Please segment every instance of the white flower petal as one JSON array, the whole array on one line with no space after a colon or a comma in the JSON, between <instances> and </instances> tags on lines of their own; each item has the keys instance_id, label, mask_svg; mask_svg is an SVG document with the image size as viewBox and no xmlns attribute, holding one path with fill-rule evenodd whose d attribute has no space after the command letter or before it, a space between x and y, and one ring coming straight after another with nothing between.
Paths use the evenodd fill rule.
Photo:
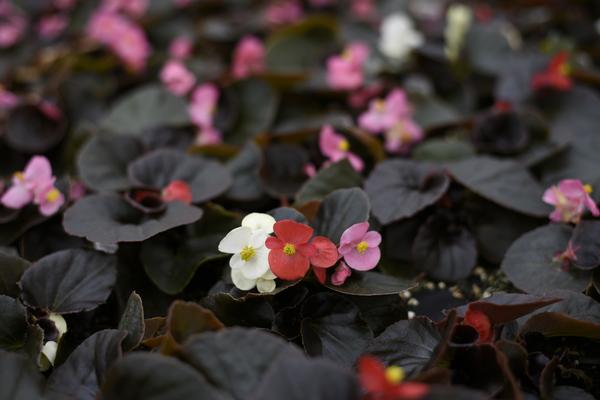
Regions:
<instances>
[{"instance_id":1,"label":"white flower petal","mask_svg":"<svg viewBox=\"0 0 600 400\"><path fill-rule=\"evenodd\" d=\"M247 291L253 289L256 285L256 279L249 279L243 276L240 269L231 269L231 278L233 283L238 289Z\"/></svg>"},{"instance_id":2,"label":"white flower petal","mask_svg":"<svg viewBox=\"0 0 600 400\"><path fill-rule=\"evenodd\" d=\"M256 284L257 290L261 293L269 293L274 291L276 287L276 284L274 280L264 279L257 279Z\"/></svg>"},{"instance_id":3,"label":"white flower petal","mask_svg":"<svg viewBox=\"0 0 600 400\"><path fill-rule=\"evenodd\" d=\"M242 260L241 255L240 253L235 253L230 259L230 260L229 264L232 269L240 269L244 267L246 263L246 262Z\"/></svg>"},{"instance_id":4,"label":"white flower petal","mask_svg":"<svg viewBox=\"0 0 600 400\"><path fill-rule=\"evenodd\" d=\"M273 226L276 221L271 215L262 213L250 213L243 219L241 224L243 227L247 227L255 231L261 230L266 232L268 234L273 232Z\"/></svg>"},{"instance_id":5,"label":"white flower petal","mask_svg":"<svg viewBox=\"0 0 600 400\"><path fill-rule=\"evenodd\" d=\"M277 278L277 276L275 274L274 275L270 269L261 277L261 279L265 279L272 280Z\"/></svg>"},{"instance_id":6,"label":"white flower petal","mask_svg":"<svg viewBox=\"0 0 600 400\"><path fill-rule=\"evenodd\" d=\"M41 352L44 356L48 362L50 366L53 366L56 357L58 344L54 341L48 341L43 347Z\"/></svg>"},{"instance_id":7,"label":"white flower petal","mask_svg":"<svg viewBox=\"0 0 600 400\"><path fill-rule=\"evenodd\" d=\"M252 235L251 229L246 227L238 227L229 232L221 241L218 246L218 249L220 252L233 254L238 253L248 244Z\"/></svg>"},{"instance_id":8,"label":"white flower petal","mask_svg":"<svg viewBox=\"0 0 600 400\"><path fill-rule=\"evenodd\" d=\"M268 250L264 247L262 250L258 250L253 257L249 260L244 262L245 263L240 269L243 275L248 279L255 279L259 278L265 274L269 270L268 259Z\"/></svg>"},{"instance_id":9,"label":"white flower petal","mask_svg":"<svg viewBox=\"0 0 600 400\"><path fill-rule=\"evenodd\" d=\"M59 334L58 336L59 340L61 336L67 332L68 328L67 329L67 324L64 318L59 314L54 313L50 313L48 317L54 324Z\"/></svg>"},{"instance_id":10,"label":"white flower petal","mask_svg":"<svg viewBox=\"0 0 600 400\"><path fill-rule=\"evenodd\" d=\"M264 248L266 240L269 235L266 231L258 230L260 231L254 231L254 232L250 239L249 244L251 246L255 249L257 249Z\"/></svg>"}]
</instances>

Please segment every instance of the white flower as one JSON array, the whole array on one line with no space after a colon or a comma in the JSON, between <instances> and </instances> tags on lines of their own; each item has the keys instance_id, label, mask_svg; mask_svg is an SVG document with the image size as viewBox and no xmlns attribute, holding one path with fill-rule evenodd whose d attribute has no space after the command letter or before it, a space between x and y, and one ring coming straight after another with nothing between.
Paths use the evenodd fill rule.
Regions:
<instances>
[{"instance_id":1,"label":"white flower","mask_svg":"<svg viewBox=\"0 0 600 400\"><path fill-rule=\"evenodd\" d=\"M59 314L54 313L50 313L47 318L53 322L58 332L58 339L60 339L67 331L68 330L66 322L64 318Z\"/></svg>"},{"instance_id":2,"label":"white flower","mask_svg":"<svg viewBox=\"0 0 600 400\"><path fill-rule=\"evenodd\" d=\"M446 16L446 25L444 35L446 44L445 49L446 56L452 61L457 61L464 43L465 37L472 23L473 15L472 11L468 6L461 4L453 4L448 8Z\"/></svg>"},{"instance_id":3,"label":"white flower","mask_svg":"<svg viewBox=\"0 0 600 400\"><path fill-rule=\"evenodd\" d=\"M388 58L397 63L401 63L405 61L410 54L412 50L422 45L424 41L423 35L419 31L414 28L412 20L406 15L402 13L395 13L385 18L382 23L381 28L381 36L379 42L379 49Z\"/></svg>"},{"instance_id":4,"label":"white flower","mask_svg":"<svg viewBox=\"0 0 600 400\"><path fill-rule=\"evenodd\" d=\"M54 365L55 360L58 346L57 342L53 341L49 341L44 344L41 352L42 356L40 360L40 369L43 373L43 371L47 371L50 367Z\"/></svg>"},{"instance_id":5,"label":"white flower","mask_svg":"<svg viewBox=\"0 0 600 400\"><path fill-rule=\"evenodd\" d=\"M268 234L273 233L273 226L276 221L271 215L262 213L250 213L242 220L241 225L243 227L247 227L255 231L263 231Z\"/></svg>"},{"instance_id":6,"label":"white flower","mask_svg":"<svg viewBox=\"0 0 600 400\"><path fill-rule=\"evenodd\" d=\"M248 279L242 274L240 269L231 269L231 277L232 281L237 288L241 290L252 290L255 286L260 293L270 293L275 289L276 285L275 281L276 277L269 269L264 275L256 279Z\"/></svg>"}]
</instances>

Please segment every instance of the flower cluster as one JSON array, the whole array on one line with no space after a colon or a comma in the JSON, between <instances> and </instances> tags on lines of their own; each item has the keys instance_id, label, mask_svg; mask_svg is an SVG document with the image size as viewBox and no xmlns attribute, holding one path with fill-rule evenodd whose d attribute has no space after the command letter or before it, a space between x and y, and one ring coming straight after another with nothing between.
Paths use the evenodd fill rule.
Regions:
<instances>
[{"instance_id":1,"label":"flower cluster","mask_svg":"<svg viewBox=\"0 0 600 400\"><path fill-rule=\"evenodd\" d=\"M266 50L262 41L256 37L248 35L241 39L234 50L232 60L232 68L231 72L234 78L238 79L242 79L253 75L262 73L265 68L265 60Z\"/></svg>"},{"instance_id":2,"label":"flower cluster","mask_svg":"<svg viewBox=\"0 0 600 400\"><path fill-rule=\"evenodd\" d=\"M219 89L214 83L205 83L196 87L191 96L191 100L188 106L188 112L193 123L198 127L197 144L202 145L220 143L222 139L221 134L214 126L214 116L216 112L219 98Z\"/></svg>"},{"instance_id":3,"label":"flower cluster","mask_svg":"<svg viewBox=\"0 0 600 400\"><path fill-rule=\"evenodd\" d=\"M25 32L27 25L27 20L9 1L0 2L0 48L9 48L19 41Z\"/></svg>"},{"instance_id":4,"label":"flower cluster","mask_svg":"<svg viewBox=\"0 0 600 400\"><path fill-rule=\"evenodd\" d=\"M23 172L16 172L13 176L12 185L1 197L0 202L3 206L12 209L20 209L32 202L39 207L39 212L45 216L50 216L56 213L65 202L64 196L54 185L56 179L52 174L52 169L48 160L42 156L34 156L29 162Z\"/></svg>"},{"instance_id":5,"label":"flower cluster","mask_svg":"<svg viewBox=\"0 0 600 400\"><path fill-rule=\"evenodd\" d=\"M421 129L412 118L412 110L404 91L400 89L393 89L385 99L375 99L370 102L369 109L360 116L358 122L360 127L372 134L376 134L383 133L385 138L385 146L388 151L394 153L404 153L408 151L412 145L423 139L423 133Z\"/></svg>"},{"instance_id":6,"label":"flower cluster","mask_svg":"<svg viewBox=\"0 0 600 400\"><path fill-rule=\"evenodd\" d=\"M324 125L320 132L319 141L320 152L330 160L326 164L339 161L343 159L347 159L355 170L359 172L363 170L364 166L363 160L357 155L350 151L350 146L349 141L339 134L334 131L333 127L329 125Z\"/></svg>"},{"instance_id":7,"label":"flower cluster","mask_svg":"<svg viewBox=\"0 0 600 400\"><path fill-rule=\"evenodd\" d=\"M587 208L594 216L600 216L600 211L595 202L590 196L592 189L590 185L584 185L580 180L574 179L565 179L547 189L543 196L543 201L555 207L555 209L549 216L551 220L555 222L578 223Z\"/></svg>"},{"instance_id":8,"label":"flower cluster","mask_svg":"<svg viewBox=\"0 0 600 400\"><path fill-rule=\"evenodd\" d=\"M351 90L356 89L362 86L364 78L363 68L369 54L369 50L368 46L360 42L356 42L348 45L341 55L331 56L327 61L327 80L328 84L332 89L341 90Z\"/></svg>"},{"instance_id":9,"label":"flower cluster","mask_svg":"<svg viewBox=\"0 0 600 400\"><path fill-rule=\"evenodd\" d=\"M331 284L342 285L351 273L350 269L365 271L375 268L380 258L379 245L382 239L378 232L368 231L368 222L356 224L345 230L341 237L339 248L329 238L322 236L315 236L312 228L305 224L290 220L275 221L269 214L251 213L242 220L241 226L230 231L219 243L219 251L233 255L230 260L231 276L234 285L240 290L252 290L255 286L260 293L272 292L276 288L275 278L290 281L304 278L311 269L320 283L325 284L327 277L327 270L339 263L331 277Z\"/></svg>"},{"instance_id":10,"label":"flower cluster","mask_svg":"<svg viewBox=\"0 0 600 400\"><path fill-rule=\"evenodd\" d=\"M264 18L267 23L274 26L289 24L300 20L303 16L302 4L297 0L282 0L271 3L264 11Z\"/></svg>"},{"instance_id":11,"label":"flower cluster","mask_svg":"<svg viewBox=\"0 0 600 400\"><path fill-rule=\"evenodd\" d=\"M404 382L405 376L404 370L400 367L396 366L391 366L386 368L384 364L377 359L371 356L362 356L357 363L359 381L365 394L364 399L373 400L396 400L400 399L407 400L416 400L424 398L429 393L429 389L426 384L418 382Z\"/></svg>"}]
</instances>

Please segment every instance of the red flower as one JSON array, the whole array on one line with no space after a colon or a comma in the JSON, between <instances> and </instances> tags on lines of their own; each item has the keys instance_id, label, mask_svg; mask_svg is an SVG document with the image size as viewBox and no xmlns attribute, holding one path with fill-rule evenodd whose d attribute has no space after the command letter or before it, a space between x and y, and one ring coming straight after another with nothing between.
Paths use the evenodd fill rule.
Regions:
<instances>
[{"instance_id":1,"label":"red flower","mask_svg":"<svg viewBox=\"0 0 600 400\"><path fill-rule=\"evenodd\" d=\"M173 180L168 186L163 189L162 193L162 197L163 201L168 202L179 200L189 205L192 201L192 194L191 190L189 186L186 182L179 180Z\"/></svg>"},{"instance_id":2,"label":"red flower","mask_svg":"<svg viewBox=\"0 0 600 400\"><path fill-rule=\"evenodd\" d=\"M398 367L390 367L386 368L383 363L371 356L362 356L357 363L358 366L359 380L363 389L367 393L363 400L416 400L421 399L427 395L429 391L428 386L422 383L414 382L409 382L403 383L404 375L402 368Z\"/></svg>"},{"instance_id":3,"label":"red flower","mask_svg":"<svg viewBox=\"0 0 600 400\"><path fill-rule=\"evenodd\" d=\"M483 312L478 310L474 310L469 306L465 314L464 318L463 323L472 327L479 333L478 343L491 343L494 338L493 326L490 320L487 315Z\"/></svg>"},{"instance_id":4,"label":"red flower","mask_svg":"<svg viewBox=\"0 0 600 400\"><path fill-rule=\"evenodd\" d=\"M265 245L271 250L269 254L269 263L271 270L279 279L292 280L303 278L309 269L312 263L319 282L325 282L324 269L333 266L338 258L336 246L327 238L319 236L309 242L313 234L313 229L306 225L292 220L283 220L275 223L273 229L276 236L267 238Z\"/></svg>"},{"instance_id":5,"label":"red flower","mask_svg":"<svg viewBox=\"0 0 600 400\"><path fill-rule=\"evenodd\" d=\"M550 88L562 91L569 90L572 86L572 82L569 76L569 65L568 61L569 55L565 52L560 52L552 58L548 67L545 71L535 74L532 80L532 86L535 91L544 88Z\"/></svg>"}]
</instances>

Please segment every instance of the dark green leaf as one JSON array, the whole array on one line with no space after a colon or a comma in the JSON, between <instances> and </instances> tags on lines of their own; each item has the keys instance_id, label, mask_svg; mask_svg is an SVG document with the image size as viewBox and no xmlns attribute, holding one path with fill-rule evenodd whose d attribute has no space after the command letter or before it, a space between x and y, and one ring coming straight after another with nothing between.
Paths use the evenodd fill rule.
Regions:
<instances>
[{"instance_id":1,"label":"dark green leaf","mask_svg":"<svg viewBox=\"0 0 600 400\"><path fill-rule=\"evenodd\" d=\"M262 182L266 191L273 197L293 197L307 178L304 168L309 161L309 157L305 149L297 145L283 143L269 145L266 149L264 155L264 163L261 169L261 174Z\"/></svg>"},{"instance_id":2,"label":"dark green leaf","mask_svg":"<svg viewBox=\"0 0 600 400\"><path fill-rule=\"evenodd\" d=\"M453 161L467 158L475 154L475 150L469 142L451 138L446 138L442 139L434 139L428 140L416 146L412 153L414 159L419 161L442 162Z\"/></svg>"},{"instance_id":3,"label":"dark green leaf","mask_svg":"<svg viewBox=\"0 0 600 400\"><path fill-rule=\"evenodd\" d=\"M17 284L25 270L29 267L30 263L26 260L19 257L0 253L0 294L15 297L19 296L20 290Z\"/></svg>"},{"instance_id":4,"label":"dark green leaf","mask_svg":"<svg viewBox=\"0 0 600 400\"><path fill-rule=\"evenodd\" d=\"M415 282L403 280L396 277L391 276L372 271L364 272L355 271L346 281L342 286L335 286L329 283L325 285L332 290L344 294L358 296L383 296L397 294L414 286Z\"/></svg>"},{"instance_id":5,"label":"dark green leaf","mask_svg":"<svg viewBox=\"0 0 600 400\"><path fill-rule=\"evenodd\" d=\"M581 269L588 270L593 269L600 265L600 221L594 221L584 220L577 224L573 232L573 235L571 239L571 245L575 252L576 257L573 262L575 266Z\"/></svg>"},{"instance_id":6,"label":"dark green leaf","mask_svg":"<svg viewBox=\"0 0 600 400\"><path fill-rule=\"evenodd\" d=\"M362 186L362 178L359 173L355 171L348 161L345 159L319 170L317 174L302 185L295 198L297 202L301 204L313 200L321 200L326 196L335 190Z\"/></svg>"},{"instance_id":7,"label":"dark green leaf","mask_svg":"<svg viewBox=\"0 0 600 400\"><path fill-rule=\"evenodd\" d=\"M16 150L27 153L44 153L59 143L66 132L64 121L56 121L46 116L38 107L31 105L24 105L16 108L11 112L6 123L4 138L9 145Z\"/></svg>"},{"instance_id":8,"label":"dark green leaf","mask_svg":"<svg viewBox=\"0 0 600 400\"><path fill-rule=\"evenodd\" d=\"M135 291L131 293L119 322L118 329L128 333L123 342L123 346L124 350L131 350L137 347L141 342L144 336L145 326L143 304L141 298Z\"/></svg>"},{"instance_id":9,"label":"dark green leaf","mask_svg":"<svg viewBox=\"0 0 600 400\"><path fill-rule=\"evenodd\" d=\"M358 188L351 188L349 189L340 189L333 192L326 196L322 202L314 224L316 234L326 236L335 243L339 243L340 237L345 230L354 224L367 221L369 217L370 208L369 199L363 190Z\"/></svg>"},{"instance_id":10,"label":"dark green leaf","mask_svg":"<svg viewBox=\"0 0 600 400\"><path fill-rule=\"evenodd\" d=\"M212 311L218 319L228 326L242 326L270 328L274 317L274 310L270 303L266 300L264 296L248 296L238 300L228 293L218 293L209 295L202 299L201 304Z\"/></svg>"},{"instance_id":11,"label":"dark green leaf","mask_svg":"<svg viewBox=\"0 0 600 400\"><path fill-rule=\"evenodd\" d=\"M3 371L0 375L0 398L8 400L40 400L44 399L43 390L44 379L32 362L25 355L0 350L0 371Z\"/></svg>"},{"instance_id":12,"label":"dark green leaf","mask_svg":"<svg viewBox=\"0 0 600 400\"><path fill-rule=\"evenodd\" d=\"M16 350L23 347L27 330L27 314L25 308L16 300L8 296L0 295L0 349L7 350Z\"/></svg>"},{"instance_id":13,"label":"dark green leaf","mask_svg":"<svg viewBox=\"0 0 600 400\"><path fill-rule=\"evenodd\" d=\"M239 154L228 162L226 166L229 170L233 178L232 184L226 194L228 198L239 201L246 201L259 199L263 192L261 185L259 172L262 162L262 153L257 145L253 142L248 142L244 147Z\"/></svg>"},{"instance_id":14,"label":"dark green leaf","mask_svg":"<svg viewBox=\"0 0 600 400\"><path fill-rule=\"evenodd\" d=\"M286 207L279 207L268 212L276 221L289 219L305 224L308 222L305 216L294 208Z\"/></svg>"}]
</instances>

